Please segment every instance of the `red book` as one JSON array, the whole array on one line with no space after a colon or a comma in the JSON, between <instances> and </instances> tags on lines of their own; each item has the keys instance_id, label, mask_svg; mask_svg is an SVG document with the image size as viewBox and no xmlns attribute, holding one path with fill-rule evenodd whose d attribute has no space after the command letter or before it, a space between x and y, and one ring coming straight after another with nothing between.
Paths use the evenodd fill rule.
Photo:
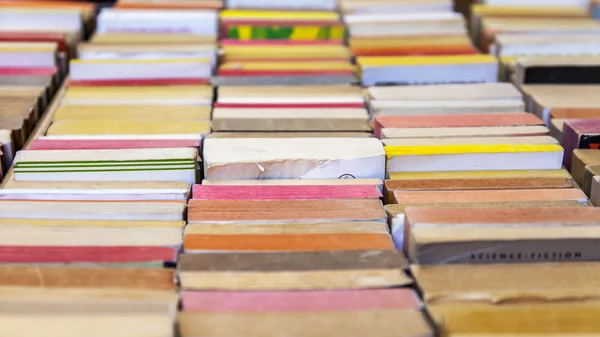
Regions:
<instances>
[{"instance_id":1,"label":"red book","mask_svg":"<svg viewBox=\"0 0 600 337\"><path fill-rule=\"evenodd\" d=\"M77 139L69 140L47 139L34 139L31 143L28 149L31 150L90 150L113 149L131 149L154 148L184 148L199 147L201 143L197 140L81 140Z\"/></svg>"},{"instance_id":2,"label":"red book","mask_svg":"<svg viewBox=\"0 0 600 337\"><path fill-rule=\"evenodd\" d=\"M383 197L377 186L369 185L301 185L297 186L289 185L242 186L193 185L193 199L208 200L311 200L334 199L375 199Z\"/></svg>"},{"instance_id":3,"label":"red book","mask_svg":"<svg viewBox=\"0 0 600 337\"><path fill-rule=\"evenodd\" d=\"M151 262L155 261L172 262L177 261L178 249L170 247L84 247L80 246L70 247L43 247L21 246L2 246L0 249L0 263L116 263L139 262Z\"/></svg>"},{"instance_id":4,"label":"red book","mask_svg":"<svg viewBox=\"0 0 600 337\"><path fill-rule=\"evenodd\" d=\"M37 67L33 68L29 67L26 68L22 67L0 67L0 76L42 76L46 75L51 76L56 73L56 68L52 67Z\"/></svg>"}]
</instances>

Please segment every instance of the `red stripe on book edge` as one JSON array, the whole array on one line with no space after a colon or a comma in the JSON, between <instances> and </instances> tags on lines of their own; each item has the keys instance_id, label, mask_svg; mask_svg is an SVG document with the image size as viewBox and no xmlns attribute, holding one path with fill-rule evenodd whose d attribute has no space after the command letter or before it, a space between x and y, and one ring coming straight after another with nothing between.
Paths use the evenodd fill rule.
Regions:
<instances>
[{"instance_id":1,"label":"red stripe on book edge","mask_svg":"<svg viewBox=\"0 0 600 337\"><path fill-rule=\"evenodd\" d=\"M315 45L343 45L343 40L291 40L251 40L247 41L243 40L238 40L224 39L219 41L222 46L229 46L227 45L236 46L259 46L263 45L274 46L302 45L306 45L310 46Z\"/></svg>"},{"instance_id":2,"label":"red stripe on book edge","mask_svg":"<svg viewBox=\"0 0 600 337\"><path fill-rule=\"evenodd\" d=\"M175 261L177 257L178 251L176 248L168 247L92 247L76 246L72 247L54 246L47 247L41 246L0 246L0 263L83 263L87 262L92 263L115 263L138 262L167 261Z\"/></svg>"},{"instance_id":3,"label":"red stripe on book edge","mask_svg":"<svg viewBox=\"0 0 600 337\"><path fill-rule=\"evenodd\" d=\"M317 58L289 58L283 59L275 57L271 58L266 57L258 59L256 58L232 58L227 56L223 59L228 62L276 62L280 63L285 62L321 62L338 61L342 61L349 62L350 58L340 57L333 57L329 58L325 57Z\"/></svg>"},{"instance_id":4,"label":"red stripe on book edge","mask_svg":"<svg viewBox=\"0 0 600 337\"><path fill-rule=\"evenodd\" d=\"M209 84L209 80L205 79L137 79L115 80L74 80L70 79L68 82L68 86L144 86L167 85L188 85Z\"/></svg>"},{"instance_id":5,"label":"red stripe on book edge","mask_svg":"<svg viewBox=\"0 0 600 337\"><path fill-rule=\"evenodd\" d=\"M263 186L243 186L239 185L227 186L199 185L197 184L192 187L193 195L193 199L204 200L312 200L335 199L373 199L382 197L380 190L375 185L315 185L293 186L285 185Z\"/></svg>"},{"instance_id":6,"label":"red stripe on book edge","mask_svg":"<svg viewBox=\"0 0 600 337\"><path fill-rule=\"evenodd\" d=\"M354 75L354 72L351 70L259 70L248 70L226 69L221 69L217 72L219 76L234 76L238 77L253 76L300 76L304 75L309 76L317 76L340 75Z\"/></svg>"},{"instance_id":7,"label":"red stripe on book edge","mask_svg":"<svg viewBox=\"0 0 600 337\"><path fill-rule=\"evenodd\" d=\"M35 76L46 75L50 76L56 74L56 68L52 67L38 67L34 68L30 67L24 68L26 67L0 67L0 76L28 75Z\"/></svg>"},{"instance_id":8,"label":"red stripe on book edge","mask_svg":"<svg viewBox=\"0 0 600 337\"><path fill-rule=\"evenodd\" d=\"M266 109L271 108L275 109L296 108L363 108L365 107L363 103L282 103L221 103L217 102L214 104L214 108L251 108Z\"/></svg>"},{"instance_id":9,"label":"red stripe on book edge","mask_svg":"<svg viewBox=\"0 0 600 337\"><path fill-rule=\"evenodd\" d=\"M309 26L332 27L346 27L343 23L339 21L323 20L287 20L283 19L271 20L262 20L240 19L233 19L221 18L221 26L224 30L232 26L237 26L241 25L248 26L267 27L274 26L279 27L286 26L284 27L299 26Z\"/></svg>"},{"instance_id":10,"label":"red stripe on book edge","mask_svg":"<svg viewBox=\"0 0 600 337\"><path fill-rule=\"evenodd\" d=\"M0 32L0 42L52 42L56 43L59 51L63 52L67 50L64 37L62 34L47 33L35 32Z\"/></svg>"},{"instance_id":11,"label":"red stripe on book edge","mask_svg":"<svg viewBox=\"0 0 600 337\"><path fill-rule=\"evenodd\" d=\"M197 148L200 144L199 140L85 140L79 139L75 140L35 139L31 143L28 149L31 150L87 150L110 149L131 149L154 148Z\"/></svg>"}]
</instances>

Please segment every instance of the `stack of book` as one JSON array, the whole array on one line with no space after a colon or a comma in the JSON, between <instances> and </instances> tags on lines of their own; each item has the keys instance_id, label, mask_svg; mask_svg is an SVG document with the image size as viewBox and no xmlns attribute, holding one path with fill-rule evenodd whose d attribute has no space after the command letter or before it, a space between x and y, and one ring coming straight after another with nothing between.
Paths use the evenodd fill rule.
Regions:
<instances>
[{"instance_id":1,"label":"stack of book","mask_svg":"<svg viewBox=\"0 0 600 337\"><path fill-rule=\"evenodd\" d=\"M407 288L413 282L404 271L407 266L404 255L396 250L385 221L380 185L385 165L385 153L380 141L373 138L280 138L276 140L261 138L222 138L205 139L203 152L205 181L200 185L194 185L192 198L188 205L188 222L184 234L184 252L178 261L178 274L182 289L183 312L180 318L180 328L183 337L201 335L224 336L243 334L254 336L272 335L276 331L287 336L324 335L366 335L376 330L378 335L390 336L399 334L390 327L401 324L403 336L432 335L432 331L421 312L421 305L413 289Z\"/></svg>"},{"instance_id":2,"label":"stack of book","mask_svg":"<svg viewBox=\"0 0 600 337\"><path fill-rule=\"evenodd\" d=\"M496 82L496 62L494 58L480 54L468 37L467 23L463 15L452 11L452 1L442 0L418 1L379 1L343 0L341 5L345 21L349 28L349 43L361 70L362 84L366 86L382 84L417 84L477 82Z\"/></svg>"},{"instance_id":3,"label":"stack of book","mask_svg":"<svg viewBox=\"0 0 600 337\"><path fill-rule=\"evenodd\" d=\"M351 54L344 44L345 28L338 13L334 11L331 5L317 1L302 1L297 4L301 11L282 11L282 9L294 9L295 1L281 1L271 7L267 2L243 1L232 1L233 8L229 8L221 12L221 44L223 51L223 61L220 66L214 83L220 85L344 85L356 83L356 69L350 60ZM279 9L275 11L267 11L258 9ZM324 7L330 9L325 12Z\"/></svg>"},{"instance_id":4,"label":"stack of book","mask_svg":"<svg viewBox=\"0 0 600 337\"><path fill-rule=\"evenodd\" d=\"M2 107L0 111L1 175L5 175L12 164L14 153L22 148L61 82L67 69L69 58L73 56L75 45L85 36L87 28L91 28L96 9L92 4L69 2L41 1L0 1L0 100Z\"/></svg>"},{"instance_id":5,"label":"stack of book","mask_svg":"<svg viewBox=\"0 0 600 337\"><path fill-rule=\"evenodd\" d=\"M11 173L6 178L0 191L0 230L4 232L2 263L19 264L5 269L2 286L18 289L17 293L7 292L1 299L7 308L2 317L9 335L32 336L41 328L45 333L76 337L92 332L99 336L172 336L175 330L178 299L174 267L183 244L183 231L191 185L199 181L202 164L200 158L202 140L210 130L210 115L213 93L209 81L216 66L217 3L209 1L188 1L161 3L154 1L124 1L113 8L103 9L98 16L95 36L72 49L79 56L69 63L69 76L65 86L60 89L25 150L17 152ZM31 45L19 51L22 62L36 62L48 66L50 51Z\"/></svg>"},{"instance_id":6,"label":"stack of book","mask_svg":"<svg viewBox=\"0 0 600 337\"><path fill-rule=\"evenodd\" d=\"M598 55L597 44L594 37L600 30L600 23L590 18L589 11L589 0L559 1L548 3L542 3L538 1L484 1L471 7L471 36L481 50L497 56L500 61L500 79L511 82L517 57L528 56L580 55Z\"/></svg>"}]
</instances>

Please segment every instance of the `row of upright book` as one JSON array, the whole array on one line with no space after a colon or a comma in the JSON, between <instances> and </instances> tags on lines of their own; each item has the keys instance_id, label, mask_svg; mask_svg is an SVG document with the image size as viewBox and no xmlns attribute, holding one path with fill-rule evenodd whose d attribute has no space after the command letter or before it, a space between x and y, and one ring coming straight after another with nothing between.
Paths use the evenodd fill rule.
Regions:
<instances>
[{"instance_id":1,"label":"row of upright book","mask_svg":"<svg viewBox=\"0 0 600 337\"><path fill-rule=\"evenodd\" d=\"M600 24L590 17L590 3L576 0L553 1L551 6L539 6L539 2L490 0L473 5L467 20L446 0L263 1L259 0L118 0L113 7L100 10L87 3L0 0L0 100L7 96L6 112L0 108L4 178L0 190L0 330L7 336L215 337L398 336L477 336L590 335L600 334L597 280L600 257L597 251L600 196L599 128L596 39Z\"/></svg>"}]
</instances>

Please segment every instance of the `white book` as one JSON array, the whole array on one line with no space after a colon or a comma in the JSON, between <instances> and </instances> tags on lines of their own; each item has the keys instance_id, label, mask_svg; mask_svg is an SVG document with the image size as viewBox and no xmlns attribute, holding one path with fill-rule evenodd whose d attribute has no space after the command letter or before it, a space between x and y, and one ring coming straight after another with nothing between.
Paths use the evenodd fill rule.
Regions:
<instances>
[{"instance_id":1,"label":"white book","mask_svg":"<svg viewBox=\"0 0 600 337\"><path fill-rule=\"evenodd\" d=\"M182 203L150 202L90 202L86 201L80 202L52 202L44 201L40 202L22 201L0 201L0 217L4 218L51 219L94 220L160 220L165 221L170 220L183 221L186 205Z\"/></svg>"},{"instance_id":2,"label":"white book","mask_svg":"<svg viewBox=\"0 0 600 337\"><path fill-rule=\"evenodd\" d=\"M564 151L560 145L525 145L472 145L443 147L445 146L433 146L425 152L419 150L419 146L413 147L408 151L404 149L400 151L386 148L388 158L387 165L387 172L422 172L500 170L534 170L561 169Z\"/></svg>"},{"instance_id":3,"label":"white book","mask_svg":"<svg viewBox=\"0 0 600 337\"><path fill-rule=\"evenodd\" d=\"M452 114L479 113L525 112L525 103L521 100L504 99L486 100L470 100L443 100L437 101L433 100L425 101L395 101L381 100L371 101L371 110L374 115L384 116L403 115L429 115Z\"/></svg>"},{"instance_id":4,"label":"white book","mask_svg":"<svg viewBox=\"0 0 600 337\"><path fill-rule=\"evenodd\" d=\"M372 178L383 179L385 168L385 153L380 140L372 138L283 138L276 139L256 138L239 139L224 138L205 139L204 146L204 178L210 180L242 180L265 179L329 179Z\"/></svg>"},{"instance_id":5,"label":"white book","mask_svg":"<svg viewBox=\"0 0 600 337\"><path fill-rule=\"evenodd\" d=\"M57 64L57 49L55 43L31 42L19 43L21 42L0 42L0 67L2 67L45 68L55 67Z\"/></svg>"},{"instance_id":6,"label":"white book","mask_svg":"<svg viewBox=\"0 0 600 337\"><path fill-rule=\"evenodd\" d=\"M192 58L190 59L111 59L96 60L94 59L80 60L71 60L70 65L70 80L129 80L152 79L210 79L212 72L212 67L209 58Z\"/></svg>"},{"instance_id":7,"label":"white book","mask_svg":"<svg viewBox=\"0 0 600 337\"><path fill-rule=\"evenodd\" d=\"M110 8L103 8L98 17L96 34L113 33L165 33L184 34L217 35L218 12L214 10L163 10L159 11L147 10L122 10Z\"/></svg>"},{"instance_id":8,"label":"white book","mask_svg":"<svg viewBox=\"0 0 600 337\"><path fill-rule=\"evenodd\" d=\"M231 9L249 9L272 10L304 10L335 11L337 6L337 0L279 0L275 1L267 0L225 0L225 7Z\"/></svg>"}]
</instances>

